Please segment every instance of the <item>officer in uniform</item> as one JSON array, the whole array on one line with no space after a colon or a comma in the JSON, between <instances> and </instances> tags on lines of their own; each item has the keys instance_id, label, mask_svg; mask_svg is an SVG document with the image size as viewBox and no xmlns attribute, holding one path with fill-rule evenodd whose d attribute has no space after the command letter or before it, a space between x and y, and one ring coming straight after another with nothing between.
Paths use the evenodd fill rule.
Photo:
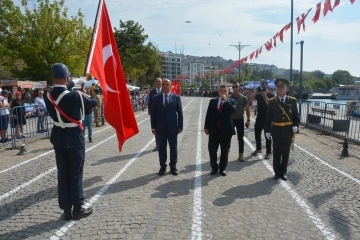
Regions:
<instances>
[{"instance_id":1,"label":"officer in uniform","mask_svg":"<svg viewBox=\"0 0 360 240\"><path fill-rule=\"evenodd\" d=\"M287 180L286 174L290 151L291 146L300 122L296 100L294 97L287 96L286 94L289 81L285 79L276 79L275 81L277 96L270 99L268 107L264 130L265 132L266 138L270 140L272 135L273 141L273 167L275 175L273 179L277 180L280 178L283 180Z\"/></svg>"},{"instance_id":2,"label":"officer in uniform","mask_svg":"<svg viewBox=\"0 0 360 240\"><path fill-rule=\"evenodd\" d=\"M82 123L84 119L84 107L93 107L97 104L96 100L92 99L85 94L78 91L68 91L75 84L71 81L69 82L70 73L66 65L61 63L57 63L52 66L53 89L44 96L46 107L49 114L53 120L54 124L51 134L50 140L54 147L58 172L58 200L60 208L64 210L63 216L67 221L72 219L77 220L88 216L92 214L92 209L83 207L84 203L83 190L83 171L85 156L85 145L83 128Z\"/></svg>"}]
</instances>

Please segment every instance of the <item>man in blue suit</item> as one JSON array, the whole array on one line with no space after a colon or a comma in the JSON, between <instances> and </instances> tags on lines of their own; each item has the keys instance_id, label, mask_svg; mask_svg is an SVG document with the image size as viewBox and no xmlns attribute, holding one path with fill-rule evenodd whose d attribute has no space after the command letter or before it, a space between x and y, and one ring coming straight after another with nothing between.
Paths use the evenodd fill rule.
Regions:
<instances>
[{"instance_id":1,"label":"man in blue suit","mask_svg":"<svg viewBox=\"0 0 360 240\"><path fill-rule=\"evenodd\" d=\"M152 89L149 94L148 105L148 114L151 115L151 110L153 97L157 95L161 94L162 79L160 78L156 78L155 83L155 89ZM153 150L154 151L158 151L159 142L157 136L155 134L156 146Z\"/></svg>"},{"instance_id":2,"label":"man in blue suit","mask_svg":"<svg viewBox=\"0 0 360 240\"><path fill-rule=\"evenodd\" d=\"M177 161L177 135L181 133L183 129L183 114L180 96L170 93L171 81L168 79L163 79L162 84L162 94L156 96L152 99L151 112L151 122L152 132L158 139L159 143L159 147L158 149L160 166L159 175L161 176L165 174L167 165L166 166L167 156L167 142L169 142L170 152L170 172L175 176L179 174L176 167Z\"/></svg>"}]
</instances>

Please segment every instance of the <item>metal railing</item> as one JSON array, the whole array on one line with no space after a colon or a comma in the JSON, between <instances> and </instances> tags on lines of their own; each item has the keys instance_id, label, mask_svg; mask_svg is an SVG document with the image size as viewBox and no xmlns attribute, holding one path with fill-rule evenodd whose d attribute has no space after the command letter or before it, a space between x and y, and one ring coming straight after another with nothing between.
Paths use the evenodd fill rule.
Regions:
<instances>
[{"instance_id":1,"label":"metal railing","mask_svg":"<svg viewBox=\"0 0 360 240\"><path fill-rule=\"evenodd\" d=\"M360 118L355 116L354 115L354 106L345 104L328 103L316 101L304 101L298 100L298 104L301 123L307 127L331 134L339 137L343 137L356 142L360 142Z\"/></svg>"},{"instance_id":2,"label":"metal railing","mask_svg":"<svg viewBox=\"0 0 360 240\"><path fill-rule=\"evenodd\" d=\"M53 121L48 115L46 110L41 110L39 115L38 115L35 104L27 104L29 105L15 107L11 109L0 108L0 129L2 129L4 134L0 135L0 148L8 147L12 147L14 148L23 143L27 140L32 139L42 138L46 138L50 137L50 133L52 129L53 125ZM9 112L9 114L3 114Z\"/></svg>"}]
</instances>

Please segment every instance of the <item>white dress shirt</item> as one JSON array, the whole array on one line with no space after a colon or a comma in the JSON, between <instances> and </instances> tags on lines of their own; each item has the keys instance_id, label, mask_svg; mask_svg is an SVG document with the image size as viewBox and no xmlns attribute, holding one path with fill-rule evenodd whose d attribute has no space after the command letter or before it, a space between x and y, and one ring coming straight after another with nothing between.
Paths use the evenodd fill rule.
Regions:
<instances>
[{"instance_id":1,"label":"white dress shirt","mask_svg":"<svg viewBox=\"0 0 360 240\"><path fill-rule=\"evenodd\" d=\"M284 99L283 103L285 104L286 100L286 96L287 98L286 94L283 98L279 97L278 96L280 103L282 98L283 99Z\"/></svg>"}]
</instances>

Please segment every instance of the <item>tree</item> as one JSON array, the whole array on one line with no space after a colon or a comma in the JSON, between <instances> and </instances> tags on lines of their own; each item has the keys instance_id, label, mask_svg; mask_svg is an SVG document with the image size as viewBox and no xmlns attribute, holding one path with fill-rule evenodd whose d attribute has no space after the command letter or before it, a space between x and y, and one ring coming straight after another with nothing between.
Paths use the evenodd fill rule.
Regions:
<instances>
[{"instance_id":1,"label":"tree","mask_svg":"<svg viewBox=\"0 0 360 240\"><path fill-rule=\"evenodd\" d=\"M148 38L148 35L146 35L144 29L140 24L133 21L132 20L124 22L121 19L119 29L114 28L114 33L121 59L124 71L126 76L138 82L139 85L143 85L147 84L152 85L155 78L161 76L161 69L160 65L161 61L161 58L158 53L157 47L151 42L145 44L145 42Z\"/></svg>"},{"instance_id":2,"label":"tree","mask_svg":"<svg viewBox=\"0 0 360 240\"><path fill-rule=\"evenodd\" d=\"M29 0L22 0L21 3L24 8L24 12L21 12L19 8L12 5L9 0L1 0L1 4L5 4L7 8L0 10L5 12L4 21L6 27L0 28L0 33L2 45L4 51L0 51L0 59L7 59L6 68L10 68L12 73L19 77L30 77L35 80L50 80L50 69L53 64L57 62L64 62L68 67L73 75L83 75L87 55L91 38L91 29L84 24L84 14L79 10L76 16L68 17L68 8L64 7L65 0L53 0L51 4L49 0L36 0L37 4L33 0L30 8Z\"/></svg>"},{"instance_id":3,"label":"tree","mask_svg":"<svg viewBox=\"0 0 360 240\"><path fill-rule=\"evenodd\" d=\"M319 79L324 79L325 75L325 73L319 70L316 70L312 72L313 75Z\"/></svg>"},{"instance_id":4,"label":"tree","mask_svg":"<svg viewBox=\"0 0 360 240\"><path fill-rule=\"evenodd\" d=\"M338 70L334 72L332 76L332 79L335 83L340 84L349 85L354 84L354 82L353 78L349 72L345 70Z\"/></svg>"},{"instance_id":5,"label":"tree","mask_svg":"<svg viewBox=\"0 0 360 240\"><path fill-rule=\"evenodd\" d=\"M260 71L260 77L263 79L271 79L273 78L273 74L271 70L264 70Z\"/></svg>"}]
</instances>

